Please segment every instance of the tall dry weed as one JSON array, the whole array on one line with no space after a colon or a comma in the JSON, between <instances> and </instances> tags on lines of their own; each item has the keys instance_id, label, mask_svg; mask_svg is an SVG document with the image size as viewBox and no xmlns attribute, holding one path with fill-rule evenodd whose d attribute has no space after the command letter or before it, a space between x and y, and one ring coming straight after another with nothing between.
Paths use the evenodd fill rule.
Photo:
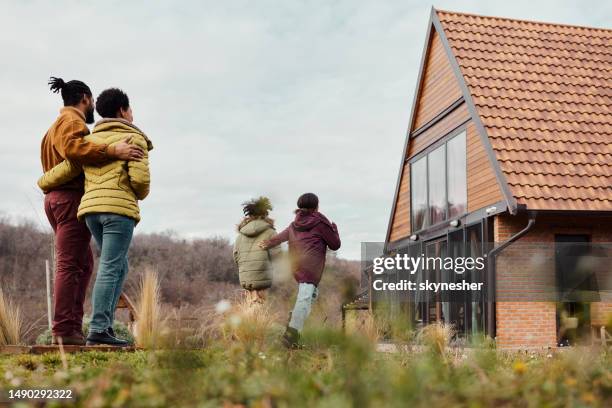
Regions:
<instances>
[{"instance_id":1,"label":"tall dry weed","mask_svg":"<svg viewBox=\"0 0 612 408\"><path fill-rule=\"evenodd\" d=\"M444 355L452 338L455 333L455 331L452 325L439 322L429 324L421 329L417 336L417 340L428 349L435 354L440 355Z\"/></svg>"},{"instance_id":2,"label":"tall dry weed","mask_svg":"<svg viewBox=\"0 0 612 408\"><path fill-rule=\"evenodd\" d=\"M0 345L16 345L21 343L22 327L23 329L22 315L19 306L6 296L0 287Z\"/></svg>"},{"instance_id":3,"label":"tall dry weed","mask_svg":"<svg viewBox=\"0 0 612 408\"><path fill-rule=\"evenodd\" d=\"M163 316L161 304L161 291L159 277L157 273L148 269L141 278L138 290L138 295L136 305L136 321L134 329L134 334L137 346L147 349L155 349L162 346L164 336L167 332L166 327L165 320Z\"/></svg>"},{"instance_id":4,"label":"tall dry weed","mask_svg":"<svg viewBox=\"0 0 612 408\"><path fill-rule=\"evenodd\" d=\"M248 348L262 348L268 344L272 344L276 338L282 334L283 329L278 312L275 311L270 303L253 303L243 296L237 296L233 302L222 300L210 311L215 317L206 321L202 328L202 334L205 338L205 342L215 339L222 341L226 344L239 343Z\"/></svg>"}]
</instances>

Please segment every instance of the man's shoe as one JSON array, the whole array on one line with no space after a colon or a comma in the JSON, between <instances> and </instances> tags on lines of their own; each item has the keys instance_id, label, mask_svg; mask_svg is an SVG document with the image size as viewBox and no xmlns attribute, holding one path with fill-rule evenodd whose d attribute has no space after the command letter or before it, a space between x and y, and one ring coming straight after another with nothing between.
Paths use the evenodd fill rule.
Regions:
<instances>
[{"instance_id":1,"label":"man's shoe","mask_svg":"<svg viewBox=\"0 0 612 408\"><path fill-rule=\"evenodd\" d=\"M282 338L282 343L286 348L295 349L299 348L299 339L300 335L298 331L294 328L288 326Z\"/></svg>"},{"instance_id":2,"label":"man's shoe","mask_svg":"<svg viewBox=\"0 0 612 408\"><path fill-rule=\"evenodd\" d=\"M122 339L116 336L116 335L113 328L111 327L110 327L107 329L109 334L113 337L117 338L119 340L125 341L129 344L127 345L130 346L134 344L132 342L128 340Z\"/></svg>"},{"instance_id":3,"label":"man's shoe","mask_svg":"<svg viewBox=\"0 0 612 408\"><path fill-rule=\"evenodd\" d=\"M119 347L126 347L130 344L126 341L115 337L110 334L108 329L101 333L90 332L87 338L86 344L87 346L104 345Z\"/></svg>"},{"instance_id":4,"label":"man's shoe","mask_svg":"<svg viewBox=\"0 0 612 408\"><path fill-rule=\"evenodd\" d=\"M70 337L74 337L80 339L84 342L86 341L86 337L83 335L82 331L77 331Z\"/></svg>"},{"instance_id":5,"label":"man's shoe","mask_svg":"<svg viewBox=\"0 0 612 408\"><path fill-rule=\"evenodd\" d=\"M77 345L82 346L86 344L86 342L83 336L80 336L76 334L72 334L74 335L64 336L52 336L52 345L59 345L60 343L60 338L61 340L61 344L64 345Z\"/></svg>"}]
</instances>

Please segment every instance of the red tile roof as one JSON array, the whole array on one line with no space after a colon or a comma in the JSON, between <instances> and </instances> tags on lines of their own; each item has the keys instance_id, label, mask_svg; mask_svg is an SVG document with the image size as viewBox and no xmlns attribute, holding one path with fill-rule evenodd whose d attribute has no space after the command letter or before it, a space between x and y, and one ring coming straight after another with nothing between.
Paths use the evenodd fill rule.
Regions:
<instances>
[{"instance_id":1,"label":"red tile roof","mask_svg":"<svg viewBox=\"0 0 612 408\"><path fill-rule=\"evenodd\" d=\"M436 10L436 12L488 136L495 154L513 195L519 204L526 204L529 209L562 210L612 210L612 30L488 17Z\"/></svg>"}]
</instances>

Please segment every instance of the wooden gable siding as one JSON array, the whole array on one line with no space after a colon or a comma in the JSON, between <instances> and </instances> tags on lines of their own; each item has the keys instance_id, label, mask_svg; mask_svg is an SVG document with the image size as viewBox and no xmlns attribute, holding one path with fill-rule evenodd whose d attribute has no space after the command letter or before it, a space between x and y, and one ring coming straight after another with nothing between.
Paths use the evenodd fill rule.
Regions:
<instances>
[{"instance_id":1,"label":"wooden gable siding","mask_svg":"<svg viewBox=\"0 0 612 408\"><path fill-rule=\"evenodd\" d=\"M415 136L410 137L404 156L396 199L390 223L388 242L395 242L409 237L411 233L410 220L410 167L409 160L462 125L466 125L467 175L467 190L468 212L480 209L503 200L503 196L490 161L479 135L476 127L472 121L468 106L465 101L440 118L435 117L454 104L462 97L462 93L438 34L434 31L429 47L421 84L414 112L415 117L411 129L412 133L435 118L436 120L430 127Z\"/></svg>"},{"instance_id":2,"label":"wooden gable siding","mask_svg":"<svg viewBox=\"0 0 612 408\"><path fill-rule=\"evenodd\" d=\"M462 104L425 131L417 136L411 139L408 145L408 152L407 157L410 159L446 135L451 131L470 119L470 114L466 104L462 102Z\"/></svg>"},{"instance_id":3,"label":"wooden gable siding","mask_svg":"<svg viewBox=\"0 0 612 408\"><path fill-rule=\"evenodd\" d=\"M393 242L406 237L410 235L410 164L406 161L403 166L398 195L392 220L392 225L390 231L389 241Z\"/></svg>"},{"instance_id":4,"label":"wooden gable siding","mask_svg":"<svg viewBox=\"0 0 612 408\"><path fill-rule=\"evenodd\" d=\"M415 130L425 124L463 95L462 94L443 46L439 35L434 31L432 37L422 79L421 88L415 115L414 124L411 131Z\"/></svg>"},{"instance_id":5,"label":"wooden gable siding","mask_svg":"<svg viewBox=\"0 0 612 408\"><path fill-rule=\"evenodd\" d=\"M466 132L467 168L467 187L468 213L503 200L503 196L490 161L485 150L475 125L471 120L467 125Z\"/></svg>"},{"instance_id":6,"label":"wooden gable siding","mask_svg":"<svg viewBox=\"0 0 612 408\"><path fill-rule=\"evenodd\" d=\"M426 131L409 141L407 158L410 158L422 151L471 118L464 102L458 107ZM411 234L410 227L410 163L406 160L403 165L395 210L391 222L391 226L389 238L389 242L393 242L407 237ZM469 138L466 142L466 149L470 149ZM468 205L469 203L469 194L468 196Z\"/></svg>"}]
</instances>

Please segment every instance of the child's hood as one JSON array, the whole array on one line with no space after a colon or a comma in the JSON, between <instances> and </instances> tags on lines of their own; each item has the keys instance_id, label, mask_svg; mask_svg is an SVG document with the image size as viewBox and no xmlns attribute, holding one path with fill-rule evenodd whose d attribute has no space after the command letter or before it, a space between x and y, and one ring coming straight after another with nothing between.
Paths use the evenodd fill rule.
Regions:
<instances>
[{"instance_id":1,"label":"child's hood","mask_svg":"<svg viewBox=\"0 0 612 408\"><path fill-rule=\"evenodd\" d=\"M293 222L293 226L296 230L301 231L308 231L312 229L321 223L328 225L331 229L331 223L324 215L317 211L297 210L295 218Z\"/></svg>"},{"instance_id":2,"label":"child's hood","mask_svg":"<svg viewBox=\"0 0 612 408\"><path fill-rule=\"evenodd\" d=\"M261 219L255 219L251 220L244 224L239 228L239 232L244 235L250 237L255 237L259 235L268 229L273 229L273 226L267 220Z\"/></svg>"}]
</instances>

